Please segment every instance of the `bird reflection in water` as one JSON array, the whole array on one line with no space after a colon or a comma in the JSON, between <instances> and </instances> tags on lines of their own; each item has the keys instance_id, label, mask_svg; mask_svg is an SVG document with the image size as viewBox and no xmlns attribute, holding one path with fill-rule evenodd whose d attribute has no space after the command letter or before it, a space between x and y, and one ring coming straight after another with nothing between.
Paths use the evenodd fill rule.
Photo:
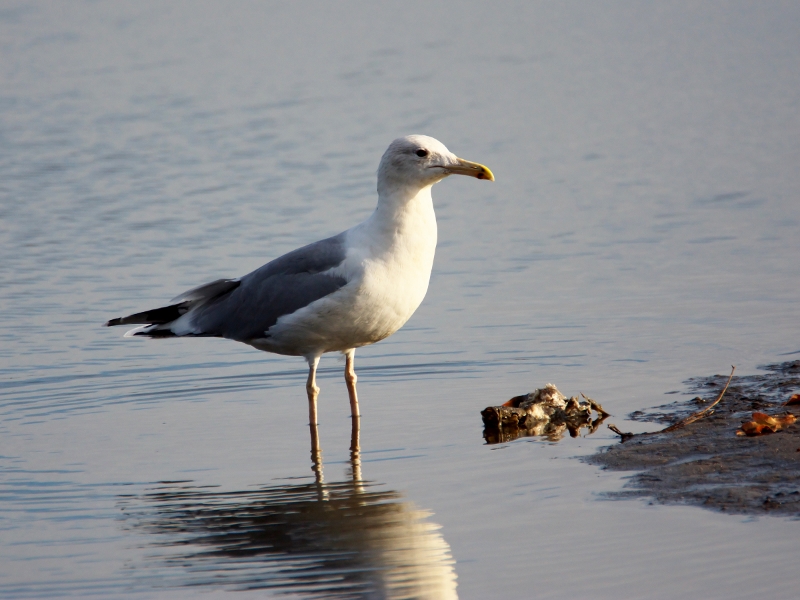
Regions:
<instances>
[{"instance_id":1,"label":"bird reflection in water","mask_svg":"<svg viewBox=\"0 0 800 600\"><path fill-rule=\"evenodd\" d=\"M127 498L124 509L134 529L165 537L156 546L167 549L154 558L162 563L183 569L178 585L208 585L240 590L266 589L309 598L341 598L442 599L457 598L454 562L449 547L436 525L427 521L428 513L401 499L398 492L377 489L377 484L362 480L359 441L359 417L353 419L349 476L344 481L325 483L317 425L311 424L314 482L263 487L256 490L225 492L174 481L142 496Z\"/></svg>"}]
</instances>

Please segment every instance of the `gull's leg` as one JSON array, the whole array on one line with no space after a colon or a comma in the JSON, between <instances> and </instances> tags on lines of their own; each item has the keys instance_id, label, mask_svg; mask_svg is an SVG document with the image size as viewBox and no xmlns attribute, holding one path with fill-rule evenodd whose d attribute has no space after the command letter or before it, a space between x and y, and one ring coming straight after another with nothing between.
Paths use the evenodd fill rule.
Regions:
<instances>
[{"instance_id":1,"label":"gull's leg","mask_svg":"<svg viewBox=\"0 0 800 600\"><path fill-rule=\"evenodd\" d=\"M324 482L323 475L323 470L322 455L319 440L318 427L317 423L310 423L311 445L312 471L314 472L316 481L319 485Z\"/></svg>"},{"instance_id":2,"label":"gull's leg","mask_svg":"<svg viewBox=\"0 0 800 600\"><path fill-rule=\"evenodd\" d=\"M320 389L316 384L316 372L320 357L318 356L306 357L309 365L309 372L306 387L309 405L309 414L310 424L317 425L317 400L320 390Z\"/></svg>"},{"instance_id":3,"label":"gull's leg","mask_svg":"<svg viewBox=\"0 0 800 600\"><path fill-rule=\"evenodd\" d=\"M318 427L317 423L310 423L311 445L312 470L315 476L316 484L324 484L322 455L319 440Z\"/></svg>"},{"instance_id":4,"label":"gull's leg","mask_svg":"<svg viewBox=\"0 0 800 600\"><path fill-rule=\"evenodd\" d=\"M357 485L357 488L360 492L362 483L360 452L360 417L355 415L352 419L350 457L352 476L353 483Z\"/></svg>"},{"instance_id":5,"label":"gull's leg","mask_svg":"<svg viewBox=\"0 0 800 600\"><path fill-rule=\"evenodd\" d=\"M309 366L309 373L306 387L308 396L309 408L309 422L311 442L311 456L313 465L312 469L315 474L316 480L318 484L323 483L322 466L322 460L318 429L317 414L317 400L320 389L316 384L315 377L317 368L320 358L319 356L307 358Z\"/></svg>"},{"instance_id":6,"label":"gull's leg","mask_svg":"<svg viewBox=\"0 0 800 600\"><path fill-rule=\"evenodd\" d=\"M357 377L354 368L354 358L355 348L344 351L344 353L346 358L345 379L349 395L351 411L351 416L357 419L360 415L356 389Z\"/></svg>"}]
</instances>

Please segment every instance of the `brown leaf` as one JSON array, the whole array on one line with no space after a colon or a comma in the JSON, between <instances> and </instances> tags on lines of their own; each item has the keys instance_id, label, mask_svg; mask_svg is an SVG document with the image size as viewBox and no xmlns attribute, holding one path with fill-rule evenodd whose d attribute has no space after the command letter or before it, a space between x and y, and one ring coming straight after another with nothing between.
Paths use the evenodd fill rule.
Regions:
<instances>
[{"instance_id":1,"label":"brown leaf","mask_svg":"<svg viewBox=\"0 0 800 600\"><path fill-rule=\"evenodd\" d=\"M502 405L504 407L508 407L515 408L519 407L522 402L527 399L528 395L522 395L514 397Z\"/></svg>"},{"instance_id":2,"label":"brown leaf","mask_svg":"<svg viewBox=\"0 0 800 600\"><path fill-rule=\"evenodd\" d=\"M796 421L796 417L792 414L775 417L759 412L753 412L753 421L744 422L736 435L757 436L776 432Z\"/></svg>"},{"instance_id":3,"label":"brown leaf","mask_svg":"<svg viewBox=\"0 0 800 600\"><path fill-rule=\"evenodd\" d=\"M775 428L780 428L780 422L775 418L768 415L764 413L758 412L754 412L752 416L754 422L765 425L775 430Z\"/></svg>"},{"instance_id":4,"label":"brown leaf","mask_svg":"<svg viewBox=\"0 0 800 600\"><path fill-rule=\"evenodd\" d=\"M784 405L785 406L792 405L796 405L800 404L800 393L796 394L793 394L790 398Z\"/></svg>"},{"instance_id":5,"label":"brown leaf","mask_svg":"<svg viewBox=\"0 0 800 600\"><path fill-rule=\"evenodd\" d=\"M773 433L776 431L770 427L762 423L758 423L754 421L749 421L742 424L741 429L745 435L750 436L755 436Z\"/></svg>"}]
</instances>

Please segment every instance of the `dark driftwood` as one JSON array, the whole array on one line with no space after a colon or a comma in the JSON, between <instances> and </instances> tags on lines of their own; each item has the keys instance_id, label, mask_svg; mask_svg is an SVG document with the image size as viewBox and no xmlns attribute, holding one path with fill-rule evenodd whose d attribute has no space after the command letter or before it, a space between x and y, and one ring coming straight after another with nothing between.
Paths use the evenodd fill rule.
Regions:
<instances>
[{"instance_id":1,"label":"dark driftwood","mask_svg":"<svg viewBox=\"0 0 800 600\"><path fill-rule=\"evenodd\" d=\"M514 397L502 405L486 407L481 413L484 424L484 437L488 444L506 442L524 436L541 436L557 442L567 431L571 437L577 437L583 428L587 428L589 434L593 433L609 414L595 401L581 393L586 402L581 402L578 397L567 398L550 383L528 394ZM598 418L592 420L592 411L598 414Z\"/></svg>"},{"instance_id":2,"label":"dark driftwood","mask_svg":"<svg viewBox=\"0 0 800 600\"><path fill-rule=\"evenodd\" d=\"M521 408L504 406L490 406L481 411L481 415L485 426L496 426L507 425L519 427L524 425L528 415L527 411Z\"/></svg>"}]
</instances>

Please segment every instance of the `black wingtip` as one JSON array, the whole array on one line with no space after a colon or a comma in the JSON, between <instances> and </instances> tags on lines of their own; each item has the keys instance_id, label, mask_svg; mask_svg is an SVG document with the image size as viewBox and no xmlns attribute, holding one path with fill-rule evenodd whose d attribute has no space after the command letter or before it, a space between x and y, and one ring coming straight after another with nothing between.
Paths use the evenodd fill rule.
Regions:
<instances>
[{"instance_id":1,"label":"black wingtip","mask_svg":"<svg viewBox=\"0 0 800 600\"><path fill-rule=\"evenodd\" d=\"M109 320L103 325L107 327L114 326L122 324L121 322L121 318L117 318Z\"/></svg>"}]
</instances>

